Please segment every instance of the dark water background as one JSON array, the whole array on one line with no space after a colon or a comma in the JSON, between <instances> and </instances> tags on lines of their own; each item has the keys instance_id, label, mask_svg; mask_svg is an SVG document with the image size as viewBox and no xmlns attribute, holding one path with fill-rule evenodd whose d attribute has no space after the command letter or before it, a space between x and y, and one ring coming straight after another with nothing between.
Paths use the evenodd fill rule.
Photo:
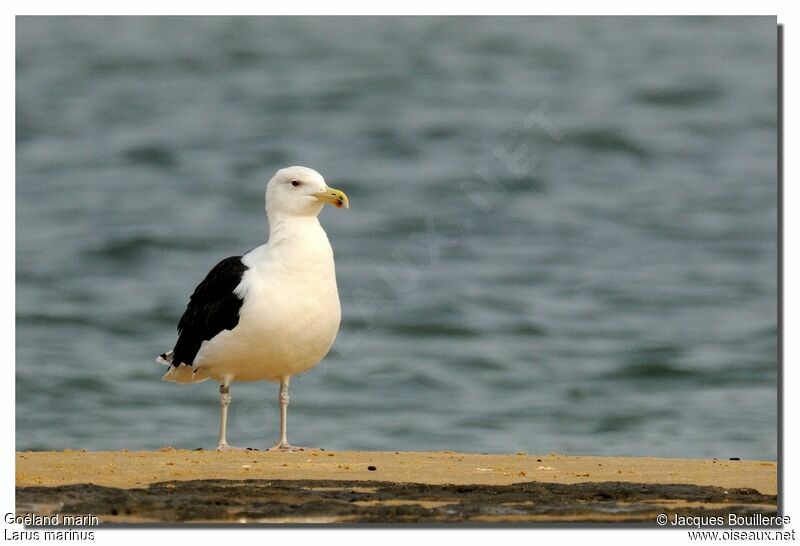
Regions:
<instances>
[{"instance_id":1,"label":"dark water background","mask_svg":"<svg viewBox=\"0 0 800 546\"><path fill-rule=\"evenodd\" d=\"M264 242L263 185L277 168L295 163L313 167L351 196L351 211L326 210L321 218L335 248L344 322L334 350L318 368L294 379L289 431L291 442L334 449L440 450L775 458L777 449L776 22L774 18L21 18L17 20L16 337L16 449L213 447L218 425L217 385L178 386L162 382L153 356L173 346L175 325L193 288L216 261ZM277 438L277 386L265 383L234 386L229 439L243 446L266 447Z\"/></svg>"}]
</instances>

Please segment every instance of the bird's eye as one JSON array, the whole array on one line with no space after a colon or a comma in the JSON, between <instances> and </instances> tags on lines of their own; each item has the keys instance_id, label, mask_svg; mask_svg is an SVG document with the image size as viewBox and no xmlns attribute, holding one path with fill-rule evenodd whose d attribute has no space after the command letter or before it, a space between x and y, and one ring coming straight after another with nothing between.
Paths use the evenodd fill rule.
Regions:
<instances>
[{"instance_id":1,"label":"bird's eye","mask_svg":"<svg viewBox=\"0 0 800 546\"><path fill-rule=\"evenodd\" d=\"M297 180L292 180L291 182L292 186L297 187L301 185L301 182Z\"/></svg>"}]
</instances>

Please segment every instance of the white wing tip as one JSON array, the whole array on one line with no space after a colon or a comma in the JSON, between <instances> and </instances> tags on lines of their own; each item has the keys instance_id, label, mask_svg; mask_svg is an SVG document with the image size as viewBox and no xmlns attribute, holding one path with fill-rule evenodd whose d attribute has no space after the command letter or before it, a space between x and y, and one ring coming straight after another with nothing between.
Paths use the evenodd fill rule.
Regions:
<instances>
[{"instance_id":1,"label":"white wing tip","mask_svg":"<svg viewBox=\"0 0 800 546\"><path fill-rule=\"evenodd\" d=\"M156 362L161 364L163 365L170 366L173 355L173 351L170 351L166 353L163 353L156 358Z\"/></svg>"}]
</instances>

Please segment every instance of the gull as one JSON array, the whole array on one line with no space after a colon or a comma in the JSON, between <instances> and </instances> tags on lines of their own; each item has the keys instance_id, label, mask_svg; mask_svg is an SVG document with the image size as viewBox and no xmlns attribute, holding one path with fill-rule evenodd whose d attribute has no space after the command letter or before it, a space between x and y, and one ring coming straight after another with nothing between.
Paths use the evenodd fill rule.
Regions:
<instances>
[{"instance_id":1,"label":"gull","mask_svg":"<svg viewBox=\"0 0 800 546\"><path fill-rule=\"evenodd\" d=\"M271 450L294 451L301 449L289 443L287 437L287 416L289 401L289 384L291 377L315 367L328 353L338 333L341 317L333 253L329 240L318 219L325 204L349 209L349 199L343 191L328 187L320 173L306 167L294 166L278 170L266 185L266 210L270 234L266 243L240 256L229 257L219 262L195 289L178 324L178 337L173 349L160 355L156 361L170 367L162 379L178 383L197 383L211 379L220 384L220 422L218 450L238 449L229 445L226 437L228 410L231 403L230 385L234 382L279 381L280 437Z\"/></svg>"}]
</instances>

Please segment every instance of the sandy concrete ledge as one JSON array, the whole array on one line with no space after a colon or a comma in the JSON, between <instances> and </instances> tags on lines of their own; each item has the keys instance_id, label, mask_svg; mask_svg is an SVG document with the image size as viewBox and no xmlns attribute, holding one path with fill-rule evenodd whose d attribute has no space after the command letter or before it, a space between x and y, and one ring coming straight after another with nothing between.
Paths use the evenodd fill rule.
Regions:
<instances>
[{"instance_id":1,"label":"sandy concrete ledge","mask_svg":"<svg viewBox=\"0 0 800 546\"><path fill-rule=\"evenodd\" d=\"M710 514L714 513L769 514L776 513L777 465L771 461L747 461L517 454L505 455L440 452L339 452L310 450L292 453L189 451L166 448L153 452L90 452L66 450L62 452L18 452L16 458L17 511L95 513L104 522L240 522L244 523L367 522L427 522L652 521L661 511Z\"/></svg>"}]
</instances>

